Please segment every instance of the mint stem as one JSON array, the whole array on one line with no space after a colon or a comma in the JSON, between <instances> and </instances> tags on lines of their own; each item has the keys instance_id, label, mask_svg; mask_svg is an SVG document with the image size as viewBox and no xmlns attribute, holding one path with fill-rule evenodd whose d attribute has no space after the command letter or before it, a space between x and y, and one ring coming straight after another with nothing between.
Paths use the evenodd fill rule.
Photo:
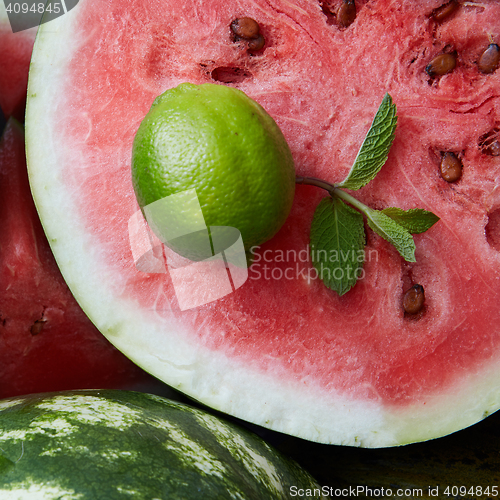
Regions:
<instances>
[{"instance_id":1,"label":"mint stem","mask_svg":"<svg viewBox=\"0 0 500 500\"><path fill-rule=\"evenodd\" d=\"M367 206L343 190L335 187L330 193L332 196L336 196L344 200L363 213L367 215L370 210Z\"/></svg>"},{"instance_id":2,"label":"mint stem","mask_svg":"<svg viewBox=\"0 0 500 500\"><path fill-rule=\"evenodd\" d=\"M350 204L365 214L369 211L368 207L346 192L335 185L314 177L296 177L296 183L299 184L310 185L318 187L326 190L332 196L336 196L342 199Z\"/></svg>"},{"instance_id":3,"label":"mint stem","mask_svg":"<svg viewBox=\"0 0 500 500\"><path fill-rule=\"evenodd\" d=\"M326 190L330 193L336 189L334 185L320 179L315 178L311 177L296 177L296 183L299 184L310 185L318 187Z\"/></svg>"}]
</instances>

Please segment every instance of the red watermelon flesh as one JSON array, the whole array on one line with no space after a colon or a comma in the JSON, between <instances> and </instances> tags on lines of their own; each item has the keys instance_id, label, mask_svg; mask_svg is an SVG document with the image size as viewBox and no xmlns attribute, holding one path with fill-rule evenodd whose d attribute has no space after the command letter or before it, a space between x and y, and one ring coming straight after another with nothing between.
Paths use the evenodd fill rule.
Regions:
<instances>
[{"instance_id":1,"label":"red watermelon flesh","mask_svg":"<svg viewBox=\"0 0 500 500\"><path fill-rule=\"evenodd\" d=\"M484 147L485 136L494 137L500 126L500 70L487 75L479 72L476 63L492 36L500 38L500 5L497 1L467 2L441 23L429 16L442 1L356 1L356 21L344 30L335 23L336 3L329 7L314 0L233 2L135 2L87 0L39 35L31 74L28 113L28 162L36 202L63 274L86 312L114 344L162 380L214 407L268 427L318 441L373 446L387 446L440 436L475 422L500 406L500 232L499 159ZM313 187L298 186L293 211L279 235L258 250L246 284L225 298L181 313L169 275L140 273L133 264L127 222L137 210L130 179L130 150L135 131L156 96L186 80L193 83L214 82L237 87L262 104L282 128L295 157L297 173L337 183L345 177L385 91L391 94L398 108L399 122L389 160L375 180L356 194L373 209L394 206L431 210L442 219L429 231L416 237L416 263L406 263L390 245L368 230L364 279L341 298L316 279L308 256L308 234L314 210L324 193ZM231 21L246 15L257 20L266 42L263 51L251 52L244 41L234 39L229 28ZM426 305L416 318L403 314L402 293L417 282L425 287ZM461 180L455 183L444 182L438 171L442 151L459 154L464 166ZM457 52L458 65L451 73L431 79L424 68L442 52Z\"/></svg>"},{"instance_id":2,"label":"red watermelon flesh","mask_svg":"<svg viewBox=\"0 0 500 500\"><path fill-rule=\"evenodd\" d=\"M55 262L42 228L29 189L24 150L24 133L20 124L11 119L8 123L0 145L0 219L2 223L2 232L0 236L0 398L29 393L77 388L109 388L132 387L136 384L148 382L152 379L134 365L110 344L99 332L82 311L68 289Z\"/></svg>"},{"instance_id":3,"label":"red watermelon flesh","mask_svg":"<svg viewBox=\"0 0 500 500\"><path fill-rule=\"evenodd\" d=\"M13 116L20 121L24 121L27 88L29 68L32 50L36 34L36 28L13 33L10 25L3 5L0 5L0 107L6 117Z\"/></svg>"}]
</instances>

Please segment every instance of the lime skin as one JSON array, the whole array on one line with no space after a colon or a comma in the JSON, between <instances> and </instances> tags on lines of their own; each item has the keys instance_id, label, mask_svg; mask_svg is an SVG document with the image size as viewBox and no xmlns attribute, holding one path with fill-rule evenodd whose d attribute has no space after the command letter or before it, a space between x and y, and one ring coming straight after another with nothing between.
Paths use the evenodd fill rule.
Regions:
<instances>
[{"instance_id":1,"label":"lime skin","mask_svg":"<svg viewBox=\"0 0 500 500\"><path fill-rule=\"evenodd\" d=\"M281 131L269 114L257 103L236 88L215 84L198 85L184 83L158 96L141 124L134 139L132 157L132 181L137 200L141 209L158 200L194 188L201 206L206 226L229 226L239 229L246 250L259 245L273 237L283 225L291 209L295 188L295 169L291 152Z\"/></svg>"}]
</instances>

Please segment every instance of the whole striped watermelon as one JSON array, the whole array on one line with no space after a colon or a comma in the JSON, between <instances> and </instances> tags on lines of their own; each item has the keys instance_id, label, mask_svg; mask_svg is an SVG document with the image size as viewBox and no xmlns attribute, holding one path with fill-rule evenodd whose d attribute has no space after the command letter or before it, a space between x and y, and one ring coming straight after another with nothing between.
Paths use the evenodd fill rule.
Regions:
<instances>
[{"instance_id":1,"label":"whole striped watermelon","mask_svg":"<svg viewBox=\"0 0 500 500\"><path fill-rule=\"evenodd\" d=\"M78 391L32 395L0 401L0 498L44 500L54 499L105 500L132 498L140 500L190 498L248 500L289 498L291 486L311 492L302 498L313 498L313 491L321 491L314 480L294 462L287 459L254 434L203 411L161 397L138 392L106 390Z\"/></svg>"},{"instance_id":2,"label":"whole striped watermelon","mask_svg":"<svg viewBox=\"0 0 500 500\"><path fill-rule=\"evenodd\" d=\"M62 273L83 308L106 337L141 366L169 384L212 407L262 425L311 440L372 447L407 443L443 435L474 423L500 407L500 196L499 183L500 75L495 58L500 31L500 2L493 0L445 3L441 0L269 1L82 0L70 13L40 27L31 68L27 117L28 163L35 201ZM233 85L261 104L279 124L293 152L297 174L339 183L346 176L385 92L389 92L398 108L398 125L389 158L376 179L355 194L369 207L420 208L434 212L441 220L425 233L416 236L416 263L409 263L372 231L368 229L364 277L341 298L316 278L309 256L309 231L314 211L324 193L310 186L297 186L293 210L278 236L256 250L246 283L218 300L185 310L179 306L167 252L149 253L158 268L136 266L129 227L138 210L131 183L130 165L133 136L156 96L183 82ZM425 304L417 315L404 312L403 294L416 284L425 290ZM194 274L180 286L204 289L203 276ZM243 17L253 19L259 27L251 35L241 27Z\"/></svg>"}]
</instances>

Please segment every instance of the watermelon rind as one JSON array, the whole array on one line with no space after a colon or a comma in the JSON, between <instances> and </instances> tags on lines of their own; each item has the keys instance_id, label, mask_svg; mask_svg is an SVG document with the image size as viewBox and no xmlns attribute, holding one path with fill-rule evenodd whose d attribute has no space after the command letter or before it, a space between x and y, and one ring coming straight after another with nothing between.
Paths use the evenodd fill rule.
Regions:
<instances>
[{"instance_id":1,"label":"watermelon rind","mask_svg":"<svg viewBox=\"0 0 500 500\"><path fill-rule=\"evenodd\" d=\"M130 391L104 390L82 390L57 393L37 394L0 401L0 498L5 499L105 499L132 498L143 499L194 498L247 500L254 499L288 499L291 486L317 492L321 489L309 474L251 432L204 411L154 395Z\"/></svg>"},{"instance_id":2,"label":"watermelon rind","mask_svg":"<svg viewBox=\"0 0 500 500\"><path fill-rule=\"evenodd\" d=\"M428 391L414 401L385 405L367 385L365 393L371 397L358 398L342 388L318 386L307 374L307 367L300 376L290 376L270 363L266 369L204 345L178 315L164 315L140 306L124 291L130 283L109 262L110 249L103 242L102 235L93 234L79 211L78 200L94 193L83 193L68 180L73 168L81 174L91 160L82 155L79 143L70 144L61 133L61 108L71 119L71 87L66 87L66 77L75 51L85 45L87 33L78 31L80 13L93 8L93 0L81 0L77 8L60 18L40 27L35 44L29 82L26 132L28 166L34 199L54 254L67 283L82 307L103 334L137 364L173 387L213 408L275 430L318 442L370 447L395 446L439 437L469 426L500 408L498 349L471 370L464 369L442 390ZM120 238L127 240L127 221L137 209L131 197L123 200L124 214L110 214L110 220L123 222ZM111 173L127 164L130 142L114 145L120 151L115 155L123 164L103 165ZM79 110L75 122L90 135L93 123L86 123L87 116ZM482 229L470 228L471 239ZM117 256L117 261L131 259L131 255ZM144 116L150 103L141 102ZM108 186L107 195L113 196L113 186ZM138 123L130 123L130 129L137 129Z\"/></svg>"}]
</instances>

